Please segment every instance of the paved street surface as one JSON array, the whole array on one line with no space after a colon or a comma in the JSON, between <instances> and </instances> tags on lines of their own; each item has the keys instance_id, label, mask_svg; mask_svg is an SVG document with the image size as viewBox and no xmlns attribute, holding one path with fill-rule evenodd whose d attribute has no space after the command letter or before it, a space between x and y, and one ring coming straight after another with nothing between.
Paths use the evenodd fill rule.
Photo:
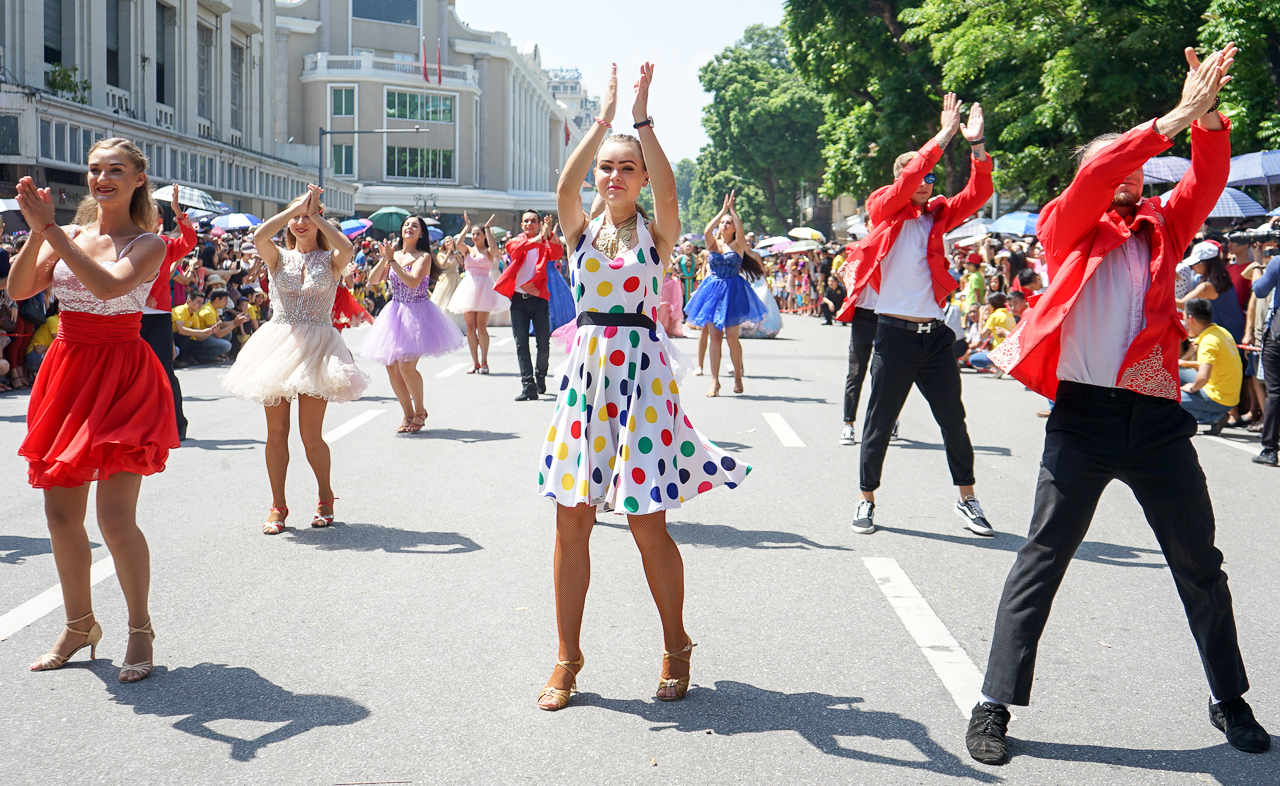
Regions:
<instances>
[{"instance_id":1,"label":"paved street surface","mask_svg":"<svg viewBox=\"0 0 1280 786\"><path fill-rule=\"evenodd\" d=\"M422 362L431 415L421 435L395 436L399 413L384 371L362 360L375 381L368 398L329 409L338 521L329 531L307 528L316 490L296 436L290 481L291 529L276 538L259 533L268 505L262 409L222 394L214 367L181 371L192 439L172 455L167 472L144 481L140 517L153 554L152 603L158 670L136 686L116 682L126 637L125 604L90 512L96 569L95 606L105 634L95 661L84 651L59 672L27 673L26 666L52 645L63 619L39 492L30 489L16 449L25 432L26 396L0 396L0 698L0 784L682 783L784 784L797 783L1224 784L1280 784L1280 749L1258 757L1235 752L1207 719L1205 679L1166 564L1129 490L1113 483L1060 593L1041 647L1033 707L1016 709L1011 765L990 769L969 760L962 736L987 651L999 591L1027 528L1045 423L1033 414L1045 403L1013 380L963 375L969 427L977 453L978 494L999 534L983 540L958 526L939 433L922 398L913 393L889 452L874 536L851 533L859 448L838 446L848 329L790 317L776 341L745 341L747 394L707 400L705 378L691 378L682 399L699 429L756 469L740 489L717 489L669 515L687 566L687 626L699 645L692 656L694 688L683 702L655 701L662 645L658 621L624 517L601 513L584 632L586 663L573 706L557 714L538 711L534 702L556 659L551 577L553 505L534 493L536 467L553 402L514 403L519 387L509 330L496 329L489 377L462 374L463 352ZM1280 472L1248 462L1258 443L1237 435L1195 440L1212 491L1257 715L1273 733L1280 732L1276 499Z\"/></svg>"}]
</instances>

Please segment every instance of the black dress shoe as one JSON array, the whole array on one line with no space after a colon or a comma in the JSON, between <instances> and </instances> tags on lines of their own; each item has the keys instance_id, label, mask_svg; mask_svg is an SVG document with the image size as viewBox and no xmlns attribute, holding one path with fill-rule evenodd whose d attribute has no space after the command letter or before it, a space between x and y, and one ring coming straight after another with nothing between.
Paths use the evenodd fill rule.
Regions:
<instances>
[{"instance_id":1,"label":"black dress shoe","mask_svg":"<svg viewBox=\"0 0 1280 786\"><path fill-rule=\"evenodd\" d=\"M538 377L536 381L536 388L539 395L546 393L546 388L545 377Z\"/></svg>"},{"instance_id":2,"label":"black dress shoe","mask_svg":"<svg viewBox=\"0 0 1280 786\"><path fill-rule=\"evenodd\" d=\"M1280 453L1275 449L1264 449L1260 454L1252 459L1253 463L1272 466L1276 466L1280 465Z\"/></svg>"},{"instance_id":3,"label":"black dress shoe","mask_svg":"<svg viewBox=\"0 0 1280 786\"><path fill-rule=\"evenodd\" d=\"M965 739L967 748L972 758L981 763L992 765L1005 764L1009 759L1006 732L1011 715L1006 707L997 703L983 702L974 707Z\"/></svg>"},{"instance_id":4,"label":"black dress shoe","mask_svg":"<svg viewBox=\"0 0 1280 786\"><path fill-rule=\"evenodd\" d=\"M1227 424L1230 414L1224 413L1219 420L1210 426L1206 433L1209 435L1216 436L1220 435Z\"/></svg>"},{"instance_id":5,"label":"black dress shoe","mask_svg":"<svg viewBox=\"0 0 1280 786\"><path fill-rule=\"evenodd\" d=\"M1209 710L1211 723L1225 734L1228 742L1237 749L1249 753L1261 753L1267 751L1271 744L1270 736L1254 717L1251 709L1243 697L1210 705Z\"/></svg>"},{"instance_id":6,"label":"black dress shoe","mask_svg":"<svg viewBox=\"0 0 1280 786\"><path fill-rule=\"evenodd\" d=\"M521 394L514 399L516 401L525 401L538 400L539 396L536 389L525 389Z\"/></svg>"}]
</instances>

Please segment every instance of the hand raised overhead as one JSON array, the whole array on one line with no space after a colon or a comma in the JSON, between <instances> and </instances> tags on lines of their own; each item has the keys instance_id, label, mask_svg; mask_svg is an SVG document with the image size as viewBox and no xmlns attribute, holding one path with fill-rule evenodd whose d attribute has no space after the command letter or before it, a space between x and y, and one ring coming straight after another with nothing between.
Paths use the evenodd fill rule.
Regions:
<instances>
[{"instance_id":1,"label":"hand raised overhead","mask_svg":"<svg viewBox=\"0 0 1280 786\"><path fill-rule=\"evenodd\" d=\"M640 78L634 83L635 97L633 108L633 118L637 123L649 117L647 108L650 85L653 77L654 67L652 63L646 61L641 67Z\"/></svg>"},{"instance_id":2,"label":"hand raised overhead","mask_svg":"<svg viewBox=\"0 0 1280 786\"><path fill-rule=\"evenodd\" d=\"M605 95L602 101L600 119L604 121L606 124L611 123L616 113L617 99L617 67L615 62L611 66L611 73Z\"/></svg>"},{"instance_id":3,"label":"hand raised overhead","mask_svg":"<svg viewBox=\"0 0 1280 786\"><path fill-rule=\"evenodd\" d=\"M1213 52L1205 61L1200 61L1193 48L1187 47L1184 52L1189 68L1182 92L1181 104L1198 115L1208 112L1217 98L1219 91L1233 79L1228 73L1239 50L1233 43L1228 43L1223 49Z\"/></svg>"},{"instance_id":4,"label":"hand raised overhead","mask_svg":"<svg viewBox=\"0 0 1280 786\"><path fill-rule=\"evenodd\" d=\"M985 126L983 111L980 104L975 102L970 109L967 123L960 126L961 133L970 143L984 138Z\"/></svg>"},{"instance_id":5,"label":"hand raised overhead","mask_svg":"<svg viewBox=\"0 0 1280 786\"><path fill-rule=\"evenodd\" d=\"M945 139L942 146L951 139L959 128L961 123L960 112L960 103L955 94L949 92L944 95L942 112L940 118L940 129L938 135L938 139Z\"/></svg>"}]
</instances>

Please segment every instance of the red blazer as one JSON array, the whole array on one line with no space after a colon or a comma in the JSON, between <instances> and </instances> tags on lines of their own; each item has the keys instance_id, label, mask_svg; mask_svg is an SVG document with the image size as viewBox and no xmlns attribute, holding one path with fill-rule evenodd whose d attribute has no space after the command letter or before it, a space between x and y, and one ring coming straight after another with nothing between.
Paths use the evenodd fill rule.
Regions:
<instances>
[{"instance_id":1,"label":"red blazer","mask_svg":"<svg viewBox=\"0 0 1280 786\"><path fill-rule=\"evenodd\" d=\"M554 236L549 240L542 240L539 234L531 238L522 234L507 240L505 248L506 252L511 259L511 264L504 270L493 286L496 291L509 299L514 296L517 275L524 264L528 251L537 249L538 253L534 275L530 281L538 296L544 299L549 299L547 279L547 262L560 259L563 255L563 247Z\"/></svg>"},{"instance_id":2,"label":"red blazer","mask_svg":"<svg viewBox=\"0 0 1280 786\"><path fill-rule=\"evenodd\" d=\"M149 292L148 300L156 303L153 307L159 310L172 310L172 289L171 280L174 264L187 255L196 245L197 235L193 226L188 222L178 222L182 234L177 238L161 236L166 245L166 255Z\"/></svg>"},{"instance_id":3,"label":"red blazer","mask_svg":"<svg viewBox=\"0 0 1280 786\"><path fill-rule=\"evenodd\" d=\"M922 209L911 202L912 195L941 158L943 150L931 139L906 166L894 183L876 190L868 199L868 216L872 229L868 236L850 247L840 274L849 296L841 313L851 315L859 294L869 284L879 293L881 277L880 265L898 237L903 222L917 218L925 211L935 217L927 243L928 262L932 275L934 296L940 306L959 285L951 275L943 247L943 235L961 224L986 203L993 193L991 173L993 163L989 155L984 162L971 157L970 179L965 188L954 197L935 196Z\"/></svg>"},{"instance_id":4,"label":"red blazer","mask_svg":"<svg viewBox=\"0 0 1280 786\"><path fill-rule=\"evenodd\" d=\"M1172 146L1172 140L1156 131L1154 121L1127 132L1084 165L1066 190L1042 209L1037 228L1050 271L1051 285L1011 335L991 355L992 362L1031 389L1051 399L1056 397L1062 323L1105 255L1122 244L1138 226L1149 226L1151 242L1151 280L1144 304L1145 326L1128 349L1114 386L1142 394L1178 400L1180 396L1178 374L1178 344L1187 335L1174 299L1175 267L1215 205L1226 183L1230 164L1229 119L1220 115L1225 129L1211 132L1196 122L1191 127L1192 165L1162 205L1158 199L1144 198L1131 218L1125 219L1110 209L1114 193L1121 182L1149 159Z\"/></svg>"}]
</instances>

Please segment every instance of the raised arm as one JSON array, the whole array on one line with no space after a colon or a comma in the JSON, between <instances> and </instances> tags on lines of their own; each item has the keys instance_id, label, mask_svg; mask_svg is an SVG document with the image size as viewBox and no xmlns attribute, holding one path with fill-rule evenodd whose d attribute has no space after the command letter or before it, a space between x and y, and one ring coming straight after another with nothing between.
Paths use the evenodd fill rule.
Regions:
<instances>
[{"instance_id":1,"label":"raised arm","mask_svg":"<svg viewBox=\"0 0 1280 786\"><path fill-rule=\"evenodd\" d=\"M745 230L742 222L736 211L736 191L731 191L729 198L729 215L735 228L734 241L730 244L731 248L741 256L746 254L748 250L746 240Z\"/></svg>"},{"instance_id":2,"label":"raised arm","mask_svg":"<svg viewBox=\"0 0 1280 786\"><path fill-rule=\"evenodd\" d=\"M500 253L495 236L492 231L491 226L495 216L491 215L482 228L486 243L486 248L483 253L487 256L492 264L496 265L500 258Z\"/></svg>"},{"instance_id":3,"label":"raised arm","mask_svg":"<svg viewBox=\"0 0 1280 786\"><path fill-rule=\"evenodd\" d=\"M646 122L637 131L650 181L654 203L654 221L650 231L656 236L658 248L670 247L679 236L682 225L679 218L678 197L673 170L665 153L657 139L652 123L648 121L648 97L654 71L653 63L647 62L641 66L641 74L635 85L635 101L633 105L633 117L635 124Z\"/></svg>"},{"instance_id":4,"label":"raised arm","mask_svg":"<svg viewBox=\"0 0 1280 786\"><path fill-rule=\"evenodd\" d=\"M389 239L381 241L379 245L379 258L368 274L368 280L371 285L376 285L380 284L384 281L394 259L395 250L392 242Z\"/></svg>"},{"instance_id":5,"label":"raised arm","mask_svg":"<svg viewBox=\"0 0 1280 786\"><path fill-rule=\"evenodd\" d=\"M290 219L297 215L304 215L308 207L309 198L292 204L260 224L253 232L254 244L258 251L269 271L275 271L279 258L279 247L275 244L274 237L285 229Z\"/></svg>"},{"instance_id":6,"label":"raised arm","mask_svg":"<svg viewBox=\"0 0 1280 786\"><path fill-rule=\"evenodd\" d=\"M708 251L722 253L723 245L715 234L715 231L724 217L728 212L730 208L730 195L726 193L721 210L716 214L704 228L704 240Z\"/></svg>"},{"instance_id":7,"label":"raised arm","mask_svg":"<svg viewBox=\"0 0 1280 786\"><path fill-rule=\"evenodd\" d=\"M597 151L604 140L609 126L616 112L617 94L617 67L614 63L612 69L607 91L602 103L601 115L597 117L566 162L557 184L557 213L567 241L571 247L576 245L589 220L582 207L581 187L589 174Z\"/></svg>"},{"instance_id":8,"label":"raised arm","mask_svg":"<svg viewBox=\"0 0 1280 786\"><path fill-rule=\"evenodd\" d=\"M949 207L945 231L949 231L960 225L985 204L991 197L993 190L991 173L993 164L985 151L985 126L983 112L980 104L975 103L970 110L968 123L961 126L961 133L971 146L970 176L965 188L961 192L947 200Z\"/></svg>"},{"instance_id":9,"label":"raised arm","mask_svg":"<svg viewBox=\"0 0 1280 786\"><path fill-rule=\"evenodd\" d=\"M890 186L876 191L868 201L868 212L873 222L878 224L907 206L916 190L922 185L925 175L929 174L940 159L946 147L960 127L959 101L954 93L948 93L944 95L939 132L921 147L914 158L908 162L901 173Z\"/></svg>"},{"instance_id":10,"label":"raised arm","mask_svg":"<svg viewBox=\"0 0 1280 786\"><path fill-rule=\"evenodd\" d=\"M454 243L455 249L461 253L465 254L465 238L470 234L472 225L467 212L464 209L464 225L461 231L454 239Z\"/></svg>"},{"instance_id":11,"label":"raised arm","mask_svg":"<svg viewBox=\"0 0 1280 786\"><path fill-rule=\"evenodd\" d=\"M354 257L353 245L339 227L324 218L321 200L322 190L315 186L309 184L308 189L311 195L309 216L316 225L318 230L327 240L332 250L331 263L335 276L340 276Z\"/></svg>"}]
</instances>

